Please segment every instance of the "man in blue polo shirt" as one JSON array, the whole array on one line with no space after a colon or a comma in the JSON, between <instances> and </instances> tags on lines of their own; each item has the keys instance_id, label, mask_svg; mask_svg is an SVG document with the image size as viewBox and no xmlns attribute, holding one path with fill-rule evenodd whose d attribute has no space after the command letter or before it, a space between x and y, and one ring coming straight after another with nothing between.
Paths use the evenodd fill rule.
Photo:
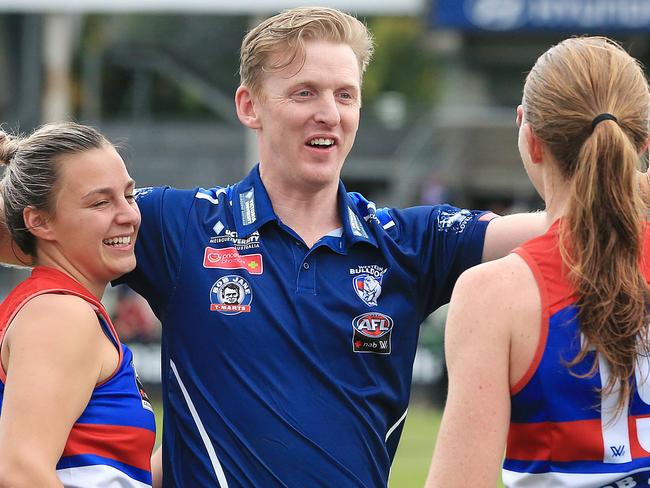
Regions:
<instances>
[{"instance_id":1,"label":"man in blue polo shirt","mask_svg":"<svg viewBox=\"0 0 650 488\"><path fill-rule=\"evenodd\" d=\"M190 190L159 188L141 190L137 197L143 221L137 246L138 269L123 280L146 297L163 323L162 352L164 399L163 458L165 486L192 487L385 487L406 414L419 326L428 314L447 301L458 274L484 259L501 255L542 227L532 216L497 219L488 226L492 215L444 206L380 210L360 195L346 192L339 176L358 129L362 77L373 47L363 23L334 9L296 8L265 21L245 36L241 51L241 84L235 96L240 122L256 132L261 161L244 180L232 186Z\"/></svg>"},{"instance_id":2,"label":"man in blue polo shirt","mask_svg":"<svg viewBox=\"0 0 650 488\"><path fill-rule=\"evenodd\" d=\"M340 180L342 165L353 144L359 121L362 76L372 53L372 41L363 23L334 9L312 7L291 9L261 23L245 37L241 51L241 83L235 98L239 120L257 134L260 164L242 181L232 186L189 190L147 188L137 194L143 221L136 247L138 268L121 280L143 295L162 322L162 377L165 416L162 455L165 487L385 487L407 410L419 326L427 315L447 300L460 272L484 260L501 256L527 238L543 230L543 216L513 216L491 220L492 214L441 206L404 209L378 209L361 195L347 192ZM154 472L160 473L160 457L154 457Z\"/></svg>"}]
</instances>

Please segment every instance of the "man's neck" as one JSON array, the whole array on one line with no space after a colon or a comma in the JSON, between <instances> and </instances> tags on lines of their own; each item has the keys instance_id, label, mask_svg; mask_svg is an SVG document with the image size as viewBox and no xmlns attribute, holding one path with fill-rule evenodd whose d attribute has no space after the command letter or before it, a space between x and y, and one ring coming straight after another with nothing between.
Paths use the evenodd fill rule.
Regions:
<instances>
[{"instance_id":1,"label":"man's neck","mask_svg":"<svg viewBox=\"0 0 650 488\"><path fill-rule=\"evenodd\" d=\"M266 188L276 214L284 223L300 236L308 247L312 247L318 240L330 232L343 226L338 207L338 185L333 188L324 188L320 190L308 193L296 191L283 191L276 187Z\"/></svg>"}]
</instances>

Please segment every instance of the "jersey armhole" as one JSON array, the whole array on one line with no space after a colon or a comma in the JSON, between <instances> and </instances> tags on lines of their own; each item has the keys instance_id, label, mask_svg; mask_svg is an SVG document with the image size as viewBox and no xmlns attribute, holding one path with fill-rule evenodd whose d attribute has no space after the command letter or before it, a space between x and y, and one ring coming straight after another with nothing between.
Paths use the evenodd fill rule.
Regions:
<instances>
[{"instance_id":1,"label":"jersey armhole","mask_svg":"<svg viewBox=\"0 0 650 488\"><path fill-rule=\"evenodd\" d=\"M539 334L538 341L533 358L525 373L517 383L511 387L510 391L511 397L520 392L528 383L531 379L536 371L541 361L546 345L548 337L549 325L549 302L548 293L542 273L537 264L526 250L522 248L516 248L513 252L523 259L533 274L535 279L540 296L541 306L541 312Z\"/></svg>"},{"instance_id":2,"label":"jersey armhole","mask_svg":"<svg viewBox=\"0 0 650 488\"><path fill-rule=\"evenodd\" d=\"M7 332L11 326L15 317L24 306L28 302L39 294L35 294L24 298L16 307L12 313L7 320L7 324L0 333L0 382L6 385L6 371L3 363L1 357L1 352L4 345L5 338Z\"/></svg>"},{"instance_id":3,"label":"jersey armhole","mask_svg":"<svg viewBox=\"0 0 650 488\"><path fill-rule=\"evenodd\" d=\"M94 308L102 331L117 350L118 354L118 361L116 367L108 377L100 382L96 383L96 388L104 385L114 378L120 369L124 358L123 350L115 329L112 323L107 316L105 318L103 309L96 309L94 305L90 304Z\"/></svg>"},{"instance_id":4,"label":"jersey armhole","mask_svg":"<svg viewBox=\"0 0 650 488\"><path fill-rule=\"evenodd\" d=\"M96 387L103 385L115 376L121 367L124 358L122 348L116 331L104 309L92 302L82 295L73 291L65 289L48 289L44 290L40 290L26 297L18 304L13 312L9 317L7 321L7 325L0 333L0 351L3 346L7 331L11 326L16 316L29 301L39 296L47 294L64 294L76 296L83 299L93 310L97 317L99 326L116 348L118 353L118 361L115 369L110 376L101 382L96 383ZM6 371L0 358L0 381L6 385Z\"/></svg>"}]
</instances>

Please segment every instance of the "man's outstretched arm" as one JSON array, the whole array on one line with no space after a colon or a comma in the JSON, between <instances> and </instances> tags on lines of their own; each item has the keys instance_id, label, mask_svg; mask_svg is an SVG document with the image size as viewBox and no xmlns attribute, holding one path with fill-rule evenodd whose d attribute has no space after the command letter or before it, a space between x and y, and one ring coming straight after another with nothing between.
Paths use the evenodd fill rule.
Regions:
<instances>
[{"instance_id":1,"label":"man's outstretched arm","mask_svg":"<svg viewBox=\"0 0 650 488\"><path fill-rule=\"evenodd\" d=\"M487 228L483 250L482 262L498 259L506 255L525 241L543 234L552 222L548 222L547 216L546 212L536 212L532 213L524 213L516 214L495 218L491 220Z\"/></svg>"},{"instance_id":2,"label":"man's outstretched arm","mask_svg":"<svg viewBox=\"0 0 650 488\"><path fill-rule=\"evenodd\" d=\"M544 233L553 222L548 221L546 212L534 212L517 214L496 218L489 223L485 238L482 261L485 262L500 258L504 256L524 242ZM649 209L650 207L650 177L647 172L638 172L638 177L640 194Z\"/></svg>"}]
</instances>

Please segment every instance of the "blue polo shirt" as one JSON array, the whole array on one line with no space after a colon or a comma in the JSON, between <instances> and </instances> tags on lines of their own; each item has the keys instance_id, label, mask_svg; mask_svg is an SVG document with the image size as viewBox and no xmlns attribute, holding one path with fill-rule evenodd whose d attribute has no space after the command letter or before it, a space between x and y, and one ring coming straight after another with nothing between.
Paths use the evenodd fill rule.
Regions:
<instances>
[{"instance_id":1,"label":"blue polo shirt","mask_svg":"<svg viewBox=\"0 0 650 488\"><path fill-rule=\"evenodd\" d=\"M162 323L162 375L164 402L163 449L165 487L384 487L405 419L420 323L430 312L448 301L454 282L462 271L480 262L487 223L479 213L445 205L404 209L378 209L359 194L347 192L340 183L338 202L343 227L320 239L311 249L277 217L256 168L244 180L232 186L207 189L181 190L164 187L141 189L136 196L143 218L136 248L138 267L122 280L145 297Z\"/></svg>"}]
</instances>

